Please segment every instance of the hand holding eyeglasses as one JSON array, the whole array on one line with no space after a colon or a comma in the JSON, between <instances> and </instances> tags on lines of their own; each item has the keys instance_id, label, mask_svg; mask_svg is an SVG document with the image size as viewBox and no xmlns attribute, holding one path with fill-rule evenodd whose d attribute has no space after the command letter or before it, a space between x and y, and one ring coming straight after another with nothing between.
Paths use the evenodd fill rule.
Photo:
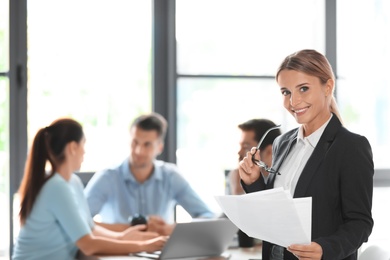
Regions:
<instances>
[{"instance_id":1,"label":"hand holding eyeglasses","mask_svg":"<svg viewBox=\"0 0 390 260\"><path fill-rule=\"evenodd\" d=\"M253 156L260 161L260 156L258 152L257 154L256 147L253 147L239 163L239 167L238 168L240 177L243 182L247 185L249 185L256 181L260 176L260 167L252 161L252 156Z\"/></svg>"},{"instance_id":2,"label":"hand holding eyeglasses","mask_svg":"<svg viewBox=\"0 0 390 260\"><path fill-rule=\"evenodd\" d=\"M259 151L262 143L269 132L276 129L280 128L281 124L271 128L266 131L259 142L257 146L252 148L246 155L243 160L239 164L239 173L241 178L245 184L249 185L256 181L260 176L261 170L260 172L260 167L265 170L265 174L272 173L273 169L261 160Z\"/></svg>"}]
</instances>

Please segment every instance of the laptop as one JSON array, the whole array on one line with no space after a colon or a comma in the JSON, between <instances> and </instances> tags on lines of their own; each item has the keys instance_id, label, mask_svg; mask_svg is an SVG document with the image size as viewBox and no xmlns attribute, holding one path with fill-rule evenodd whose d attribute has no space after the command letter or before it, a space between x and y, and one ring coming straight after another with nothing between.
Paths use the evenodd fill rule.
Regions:
<instances>
[{"instance_id":1,"label":"laptop","mask_svg":"<svg viewBox=\"0 0 390 260\"><path fill-rule=\"evenodd\" d=\"M238 229L228 218L221 218L219 219L197 220L187 223L177 223L171 235L162 250L157 252L149 253L144 252L136 254L138 256L163 260L170 259L197 259L210 257L221 256L228 258L228 256L224 256L224 253L232 241Z\"/></svg>"}]
</instances>

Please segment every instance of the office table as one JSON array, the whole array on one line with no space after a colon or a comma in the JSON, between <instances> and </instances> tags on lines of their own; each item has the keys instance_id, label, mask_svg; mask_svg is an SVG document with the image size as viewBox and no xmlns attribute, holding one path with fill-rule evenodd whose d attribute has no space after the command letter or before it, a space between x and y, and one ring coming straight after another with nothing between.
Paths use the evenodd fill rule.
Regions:
<instances>
[{"instance_id":1,"label":"office table","mask_svg":"<svg viewBox=\"0 0 390 260\"><path fill-rule=\"evenodd\" d=\"M234 260L245 260L252 259L261 260L261 245L256 245L255 247L247 248L228 248L227 253L231 256L227 258L222 256L221 257L203 258L199 258L199 260L227 260L225 259ZM150 259L148 258L133 256L81 256L77 259L82 260L141 260ZM191 259L197 259L195 258L191 258Z\"/></svg>"}]
</instances>

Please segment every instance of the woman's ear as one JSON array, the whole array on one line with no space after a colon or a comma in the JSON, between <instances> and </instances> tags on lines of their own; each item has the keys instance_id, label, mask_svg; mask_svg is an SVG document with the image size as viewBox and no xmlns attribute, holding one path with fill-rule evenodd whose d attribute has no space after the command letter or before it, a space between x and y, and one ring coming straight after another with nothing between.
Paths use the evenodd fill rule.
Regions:
<instances>
[{"instance_id":1,"label":"woman's ear","mask_svg":"<svg viewBox=\"0 0 390 260\"><path fill-rule=\"evenodd\" d=\"M325 96L328 96L333 94L334 84L334 80L332 79L328 79L325 85Z\"/></svg>"},{"instance_id":2,"label":"woman's ear","mask_svg":"<svg viewBox=\"0 0 390 260\"><path fill-rule=\"evenodd\" d=\"M78 145L75 141L71 141L73 142L68 143L66 148L69 155L74 155L76 154L77 146Z\"/></svg>"}]
</instances>

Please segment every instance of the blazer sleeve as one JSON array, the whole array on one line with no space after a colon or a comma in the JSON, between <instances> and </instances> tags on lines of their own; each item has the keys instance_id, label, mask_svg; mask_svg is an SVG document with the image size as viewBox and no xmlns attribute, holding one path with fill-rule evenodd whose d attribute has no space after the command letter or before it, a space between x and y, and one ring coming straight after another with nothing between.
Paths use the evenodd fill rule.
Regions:
<instances>
[{"instance_id":1,"label":"blazer sleeve","mask_svg":"<svg viewBox=\"0 0 390 260\"><path fill-rule=\"evenodd\" d=\"M243 188L246 193L256 192L259 191L264 190L266 189L266 185L264 181L263 177L260 173L261 177L258 179L253 183L249 185L246 185L242 180L240 181Z\"/></svg>"}]
</instances>

